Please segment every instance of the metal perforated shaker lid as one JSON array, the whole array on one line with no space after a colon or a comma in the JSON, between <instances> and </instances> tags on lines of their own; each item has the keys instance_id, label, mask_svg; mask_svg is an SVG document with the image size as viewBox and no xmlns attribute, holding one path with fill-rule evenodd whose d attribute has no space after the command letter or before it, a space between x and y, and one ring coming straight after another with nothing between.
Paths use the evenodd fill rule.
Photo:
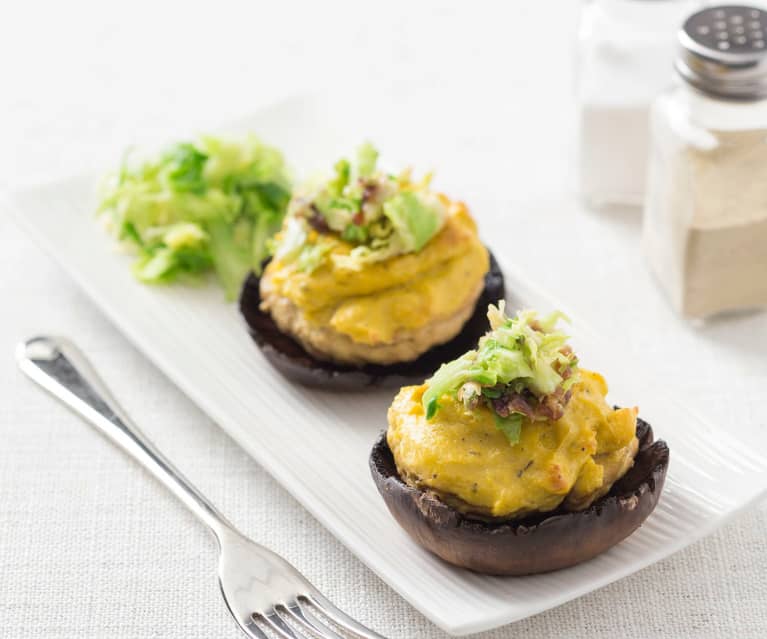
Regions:
<instances>
[{"instance_id":1,"label":"metal perforated shaker lid","mask_svg":"<svg viewBox=\"0 0 767 639\"><path fill-rule=\"evenodd\" d=\"M738 5L727 5L707 8L690 16L679 31L680 52L675 63L676 70L687 82L704 92L731 99L752 100L767 97L767 12L758 8Z\"/></svg>"}]
</instances>

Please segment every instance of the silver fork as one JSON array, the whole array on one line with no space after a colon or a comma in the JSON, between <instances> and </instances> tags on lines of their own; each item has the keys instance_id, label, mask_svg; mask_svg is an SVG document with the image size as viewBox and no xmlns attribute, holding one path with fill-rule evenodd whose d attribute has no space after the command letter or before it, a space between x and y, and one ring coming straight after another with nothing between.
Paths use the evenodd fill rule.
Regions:
<instances>
[{"instance_id":1,"label":"silver fork","mask_svg":"<svg viewBox=\"0 0 767 639\"><path fill-rule=\"evenodd\" d=\"M282 639L298 639L302 637L319 637L323 639L343 639L339 632L358 638L371 639L384 639L381 635L365 627L334 606L293 566L275 553L244 536L203 496L139 430L120 407L81 352L68 340L56 337L36 337L19 344L16 355L18 364L24 373L65 404L135 459L162 483L204 523L210 528L220 545L219 583L226 605L240 627L248 636L259 639L269 639L270 633Z\"/></svg>"}]
</instances>

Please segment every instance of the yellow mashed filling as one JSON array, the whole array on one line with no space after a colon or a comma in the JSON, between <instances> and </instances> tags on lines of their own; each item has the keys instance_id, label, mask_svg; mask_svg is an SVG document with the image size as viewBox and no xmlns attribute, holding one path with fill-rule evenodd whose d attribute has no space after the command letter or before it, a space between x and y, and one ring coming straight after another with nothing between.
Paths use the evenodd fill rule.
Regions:
<instances>
[{"instance_id":1,"label":"yellow mashed filling","mask_svg":"<svg viewBox=\"0 0 767 639\"><path fill-rule=\"evenodd\" d=\"M288 299L302 311L307 321L319 326L328 326L360 343L373 345L393 342L398 333L416 330L435 320L450 317L465 305L476 291L489 268L488 252L478 238L476 225L464 203L444 201L449 209L443 229L419 252L401 255L380 262L367 264L356 269L337 264L332 259L333 255L347 255L353 246L333 236L314 233L311 242L328 246L328 257L319 268L310 273L302 271L295 262L289 264L274 259L265 270L277 294Z\"/></svg>"},{"instance_id":2,"label":"yellow mashed filling","mask_svg":"<svg viewBox=\"0 0 767 639\"><path fill-rule=\"evenodd\" d=\"M421 401L426 385L403 387L389 409L387 439L400 475L410 484L434 490L463 510L494 517L509 517L552 510L563 504L570 509L585 508L595 499L607 492L614 481L630 468L636 449L636 408L614 409L606 403L607 386L603 376L581 368L580 379L572 388L572 396L560 420L540 422L524 421L519 442L513 445L496 427L493 414L485 406L469 411L458 401L446 395L440 399L440 409L433 421L426 420Z\"/></svg>"}]
</instances>

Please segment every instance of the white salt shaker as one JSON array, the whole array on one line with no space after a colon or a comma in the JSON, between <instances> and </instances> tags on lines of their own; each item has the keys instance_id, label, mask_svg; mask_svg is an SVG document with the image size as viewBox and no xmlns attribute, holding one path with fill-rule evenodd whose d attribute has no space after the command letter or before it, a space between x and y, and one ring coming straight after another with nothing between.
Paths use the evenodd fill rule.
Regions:
<instances>
[{"instance_id":1,"label":"white salt shaker","mask_svg":"<svg viewBox=\"0 0 767 639\"><path fill-rule=\"evenodd\" d=\"M679 52L675 64L678 78L677 85L657 97L651 112L651 164L643 226L643 246L649 264L676 309L686 317L703 317L723 311L767 305L767 12L754 7L724 6L710 7L691 16L679 32Z\"/></svg>"},{"instance_id":2,"label":"white salt shaker","mask_svg":"<svg viewBox=\"0 0 767 639\"><path fill-rule=\"evenodd\" d=\"M599 208L612 205L642 205L645 188L648 141L648 116L650 104L657 94L671 83L672 67L675 51L675 34L682 20L703 3L693 0L592 0L582 5L577 51L577 96L579 108L579 139L580 189L583 197L590 206Z\"/></svg>"}]
</instances>

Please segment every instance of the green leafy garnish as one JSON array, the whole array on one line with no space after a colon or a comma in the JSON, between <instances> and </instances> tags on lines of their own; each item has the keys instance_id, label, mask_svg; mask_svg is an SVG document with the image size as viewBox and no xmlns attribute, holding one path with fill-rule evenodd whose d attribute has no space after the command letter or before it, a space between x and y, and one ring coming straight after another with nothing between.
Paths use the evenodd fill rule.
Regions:
<instances>
[{"instance_id":1,"label":"green leafy garnish","mask_svg":"<svg viewBox=\"0 0 767 639\"><path fill-rule=\"evenodd\" d=\"M353 223L348 225L343 231L341 235L342 239L352 243L362 244L368 239L368 229L364 226L358 225Z\"/></svg>"},{"instance_id":2,"label":"green leafy garnish","mask_svg":"<svg viewBox=\"0 0 767 639\"><path fill-rule=\"evenodd\" d=\"M426 409L426 419L428 420L432 418L436 413L438 409L438 403L436 398L432 398L428 403Z\"/></svg>"},{"instance_id":3,"label":"green leafy garnish","mask_svg":"<svg viewBox=\"0 0 767 639\"><path fill-rule=\"evenodd\" d=\"M430 206L426 199L411 191L404 191L396 195L382 206L384 214L392 223L394 230L402 239L403 244L407 251L418 252L431 239L440 227L442 222L439 209L435 206Z\"/></svg>"},{"instance_id":4,"label":"green leafy garnish","mask_svg":"<svg viewBox=\"0 0 767 639\"><path fill-rule=\"evenodd\" d=\"M200 194L204 193L207 185L203 177L203 169L208 156L197 149L194 145L187 143L181 143L170 149L165 156L168 164L168 182L175 191L185 191Z\"/></svg>"},{"instance_id":5,"label":"green leafy garnish","mask_svg":"<svg viewBox=\"0 0 767 639\"><path fill-rule=\"evenodd\" d=\"M375 171L379 153L370 142L365 142L358 148L357 155L357 175L364 178L372 176Z\"/></svg>"},{"instance_id":6,"label":"green leafy garnish","mask_svg":"<svg viewBox=\"0 0 767 639\"><path fill-rule=\"evenodd\" d=\"M327 189L329 194L339 198L349 182L351 173L351 163L346 159L342 158L334 166L335 175L328 183Z\"/></svg>"},{"instance_id":7,"label":"green leafy garnish","mask_svg":"<svg viewBox=\"0 0 767 639\"><path fill-rule=\"evenodd\" d=\"M517 444L520 438L523 419L523 415L518 413L513 413L507 417L502 417L496 414L494 415L496 427L505 435L511 444Z\"/></svg>"},{"instance_id":8,"label":"green leafy garnish","mask_svg":"<svg viewBox=\"0 0 767 639\"><path fill-rule=\"evenodd\" d=\"M309 245L303 247L298 258L298 268L303 271L311 273L321 265L325 256L330 249L330 247L326 245Z\"/></svg>"},{"instance_id":9,"label":"green leafy garnish","mask_svg":"<svg viewBox=\"0 0 767 639\"><path fill-rule=\"evenodd\" d=\"M289 215L320 234L332 234L354 246L349 253L331 256L336 265L353 269L398 255L419 251L442 229L446 216L446 208L439 196L428 189L429 178L416 183L411 180L409 170L395 177L378 169L378 151L367 141L358 148L355 162L343 158L335 164L333 173L326 181L306 187L292 202ZM284 251L278 245L293 241L284 234L276 240L276 254L289 256L283 260L297 259L301 253ZM314 241L307 232L304 242Z\"/></svg>"},{"instance_id":10,"label":"green leafy garnish","mask_svg":"<svg viewBox=\"0 0 767 639\"><path fill-rule=\"evenodd\" d=\"M194 142L177 143L156 156L137 162L125 161L119 171L105 182L98 214L105 218L119 239L133 246L138 255L133 271L140 281L150 283L171 282L199 275L214 270L229 300L235 298L248 271L260 273L262 262L269 256L268 241L280 227L291 195L291 185L281 153L251 135L240 141L205 136Z\"/></svg>"},{"instance_id":11,"label":"green leafy garnish","mask_svg":"<svg viewBox=\"0 0 767 639\"><path fill-rule=\"evenodd\" d=\"M468 410L482 405L493 411L498 428L504 432L512 443L516 442L524 419L558 419L569 399L569 389L578 380L577 359L567 343L568 336L556 330L558 321L567 317L557 312L540 319L535 311L521 311L512 319L504 314L505 303L501 301L497 307L490 305L488 311L491 330L481 338L477 349L468 352L459 358L442 365L426 383L428 387L423 395L422 402L429 419L436 414L436 409L429 410L444 395L456 396Z\"/></svg>"}]
</instances>

